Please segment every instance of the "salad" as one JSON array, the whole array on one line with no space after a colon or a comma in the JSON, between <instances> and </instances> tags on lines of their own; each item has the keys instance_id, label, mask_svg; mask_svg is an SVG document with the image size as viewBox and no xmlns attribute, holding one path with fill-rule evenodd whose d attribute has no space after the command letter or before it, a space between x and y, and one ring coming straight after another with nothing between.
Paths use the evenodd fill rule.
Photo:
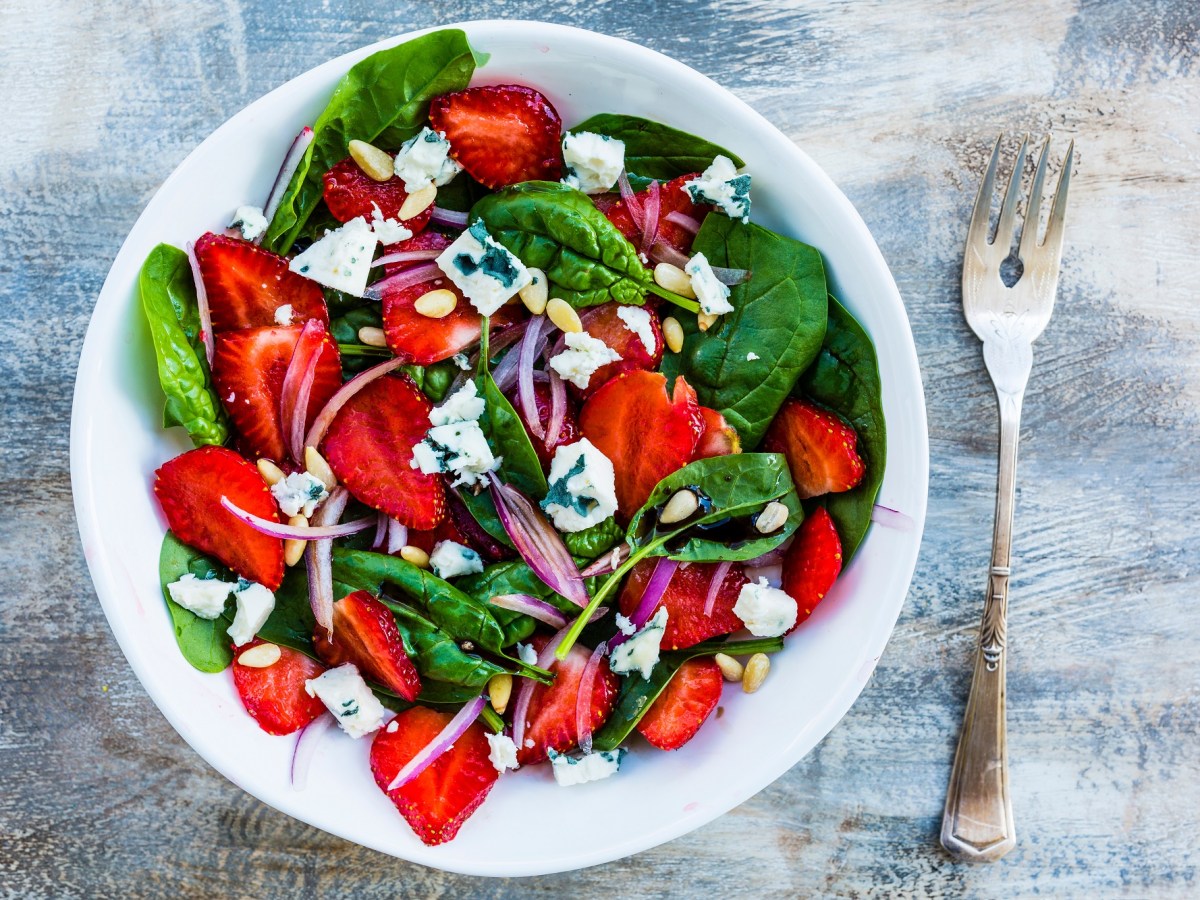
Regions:
<instances>
[{"instance_id":1,"label":"salad","mask_svg":"<svg viewBox=\"0 0 1200 900\"><path fill-rule=\"evenodd\" d=\"M296 136L263 207L246 204L182 249L160 243L145 260L138 283L165 397L164 426L183 426L196 446L158 468L152 488L169 527L160 552L160 581L181 653L199 671L230 674L247 713L270 735L297 735L290 778L301 787L316 741L335 723L347 740L369 740L373 778L422 842L450 841L503 775L544 765L564 788L618 776L626 755L678 750L698 733L732 684L751 695L765 682L773 655L824 598L868 531L885 465L886 440L876 355L868 334L829 293L819 250L751 222L752 178L735 152L653 120L607 112L568 128L537 85L470 85L484 58L451 28L378 52L349 69L317 121Z\"/></svg>"}]
</instances>

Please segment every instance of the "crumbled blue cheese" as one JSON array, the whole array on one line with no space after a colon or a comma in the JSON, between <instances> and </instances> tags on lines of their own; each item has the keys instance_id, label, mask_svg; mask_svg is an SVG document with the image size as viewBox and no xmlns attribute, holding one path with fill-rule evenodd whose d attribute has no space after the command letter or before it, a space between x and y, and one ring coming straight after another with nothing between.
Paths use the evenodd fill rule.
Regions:
<instances>
[{"instance_id":1,"label":"crumbled blue cheese","mask_svg":"<svg viewBox=\"0 0 1200 900\"><path fill-rule=\"evenodd\" d=\"M220 617L223 613L228 596L237 587L237 583L228 583L216 578L200 579L191 573L186 573L178 580L166 586L173 602L190 611L200 618L211 620Z\"/></svg>"},{"instance_id":2,"label":"crumbled blue cheese","mask_svg":"<svg viewBox=\"0 0 1200 900\"><path fill-rule=\"evenodd\" d=\"M311 517L316 507L329 496L328 491L321 481L306 471L289 474L271 487L271 492L275 498L282 513L289 517L300 515Z\"/></svg>"},{"instance_id":3,"label":"crumbled blue cheese","mask_svg":"<svg viewBox=\"0 0 1200 900\"><path fill-rule=\"evenodd\" d=\"M291 270L323 285L360 298L366 287L378 239L371 226L364 217L360 216L327 233L288 263Z\"/></svg>"},{"instance_id":4,"label":"crumbled blue cheese","mask_svg":"<svg viewBox=\"0 0 1200 900\"><path fill-rule=\"evenodd\" d=\"M517 758L517 748L511 737L507 735L488 732L486 736L489 746L489 760L497 772L502 773L508 769L519 769Z\"/></svg>"},{"instance_id":5,"label":"crumbled blue cheese","mask_svg":"<svg viewBox=\"0 0 1200 900\"><path fill-rule=\"evenodd\" d=\"M552 749L547 752L551 761L554 778L559 786L566 787L601 780L617 773L626 750L619 748L613 751L599 751L576 757L558 753Z\"/></svg>"},{"instance_id":6,"label":"crumbled blue cheese","mask_svg":"<svg viewBox=\"0 0 1200 900\"><path fill-rule=\"evenodd\" d=\"M320 699L334 716L342 730L354 738L360 738L377 730L382 726L386 711L359 673L357 667L350 662L329 670L318 677L305 682L305 690L311 696Z\"/></svg>"},{"instance_id":7,"label":"crumbled blue cheese","mask_svg":"<svg viewBox=\"0 0 1200 900\"><path fill-rule=\"evenodd\" d=\"M235 617L227 632L236 647L240 647L251 641L267 620L275 606L275 594L261 584L240 579L234 592L236 607Z\"/></svg>"},{"instance_id":8,"label":"crumbled blue cheese","mask_svg":"<svg viewBox=\"0 0 1200 900\"><path fill-rule=\"evenodd\" d=\"M485 412L485 402L479 395L474 381L467 381L460 389L431 410L429 417L431 424L435 426L477 421Z\"/></svg>"},{"instance_id":9,"label":"crumbled blue cheese","mask_svg":"<svg viewBox=\"0 0 1200 900\"><path fill-rule=\"evenodd\" d=\"M291 304L285 304L276 308L274 315L274 319L277 325L284 326L290 326L295 316L294 310Z\"/></svg>"},{"instance_id":10,"label":"crumbled blue cheese","mask_svg":"<svg viewBox=\"0 0 1200 900\"><path fill-rule=\"evenodd\" d=\"M746 361L749 362L758 360L760 358L758 354L751 351L746 354Z\"/></svg>"},{"instance_id":11,"label":"crumbled blue cheese","mask_svg":"<svg viewBox=\"0 0 1200 900\"><path fill-rule=\"evenodd\" d=\"M455 475L453 486L483 485L487 482L487 473L497 467L499 460L494 456L478 421L485 409L484 401L478 397L474 381L468 383L430 413L431 426L424 440L413 447L413 458L410 465L426 474L451 473Z\"/></svg>"},{"instance_id":12,"label":"crumbled blue cheese","mask_svg":"<svg viewBox=\"0 0 1200 900\"><path fill-rule=\"evenodd\" d=\"M530 644L525 644L517 642L516 646L517 658L527 665L532 666L537 665L538 655L537 650Z\"/></svg>"},{"instance_id":13,"label":"crumbled blue cheese","mask_svg":"<svg viewBox=\"0 0 1200 900\"><path fill-rule=\"evenodd\" d=\"M245 240L254 241L266 232L269 224L262 208L248 205L244 205L237 208L228 227L232 229L237 228Z\"/></svg>"},{"instance_id":14,"label":"crumbled blue cheese","mask_svg":"<svg viewBox=\"0 0 1200 900\"><path fill-rule=\"evenodd\" d=\"M604 521L614 514L618 506L615 491L615 474L612 462L585 437L574 443L557 447L550 468L547 497L541 502L542 509L548 514L559 531L571 533L578 532Z\"/></svg>"},{"instance_id":15,"label":"crumbled blue cheese","mask_svg":"<svg viewBox=\"0 0 1200 900\"><path fill-rule=\"evenodd\" d=\"M394 159L395 174L404 182L405 192L412 193L430 185L441 186L447 184L462 171L462 166L449 155L450 145L444 134L425 127L415 136L404 143Z\"/></svg>"},{"instance_id":16,"label":"crumbled blue cheese","mask_svg":"<svg viewBox=\"0 0 1200 900\"><path fill-rule=\"evenodd\" d=\"M615 185L625 165L625 143L606 135L589 132L568 133L563 136L562 145L565 175L562 180L564 184L589 194L608 191Z\"/></svg>"},{"instance_id":17,"label":"crumbled blue cheese","mask_svg":"<svg viewBox=\"0 0 1200 900\"><path fill-rule=\"evenodd\" d=\"M380 244L386 246L406 240L413 236L412 231L395 219L385 218L377 204L372 203L373 209L371 226L373 232Z\"/></svg>"},{"instance_id":18,"label":"crumbled blue cheese","mask_svg":"<svg viewBox=\"0 0 1200 900\"><path fill-rule=\"evenodd\" d=\"M685 264L684 271L689 277L692 288L698 300L702 312L713 315L719 315L732 312L734 308L729 301L730 288L718 280L706 258L703 253L697 253Z\"/></svg>"},{"instance_id":19,"label":"crumbled blue cheese","mask_svg":"<svg viewBox=\"0 0 1200 900\"><path fill-rule=\"evenodd\" d=\"M475 550L453 541L439 541L434 547L430 557L430 564L435 574L444 580L468 574L481 573L484 568L481 557Z\"/></svg>"},{"instance_id":20,"label":"crumbled blue cheese","mask_svg":"<svg viewBox=\"0 0 1200 900\"><path fill-rule=\"evenodd\" d=\"M478 219L436 258L439 267L481 315L490 316L523 288L531 282L532 277L520 260L490 236L482 220Z\"/></svg>"},{"instance_id":21,"label":"crumbled blue cheese","mask_svg":"<svg viewBox=\"0 0 1200 900\"><path fill-rule=\"evenodd\" d=\"M713 204L728 217L748 222L750 213L751 201L749 194L751 186L751 177L748 173L739 175L732 161L727 157L719 154L702 174L684 185L693 202Z\"/></svg>"},{"instance_id":22,"label":"crumbled blue cheese","mask_svg":"<svg viewBox=\"0 0 1200 900\"><path fill-rule=\"evenodd\" d=\"M461 352L456 354L451 358L456 367L462 371L469 371L472 367L469 358L466 353Z\"/></svg>"},{"instance_id":23,"label":"crumbled blue cheese","mask_svg":"<svg viewBox=\"0 0 1200 900\"><path fill-rule=\"evenodd\" d=\"M610 670L617 674L629 674L635 671L640 672L643 678L648 680L654 667L658 663L661 644L668 618L668 610L663 605L655 614L638 632L613 650L610 659Z\"/></svg>"},{"instance_id":24,"label":"crumbled blue cheese","mask_svg":"<svg viewBox=\"0 0 1200 900\"><path fill-rule=\"evenodd\" d=\"M601 340L593 337L586 332L572 332L565 335L566 349L549 360L549 364L561 377L581 389L586 389L593 373L607 363L619 361L622 357Z\"/></svg>"},{"instance_id":25,"label":"crumbled blue cheese","mask_svg":"<svg viewBox=\"0 0 1200 900\"><path fill-rule=\"evenodd\" d=\"M631 620L620 613L617 613L614 620L618 631L627 636L631 636L637 631L636 627Z\"/></svg>"},{"instance_id":26,"label":"crumbled blue cheese","mask_svg":"<svg viewBox=\"0 0 1200 900\"><path fill-rule=\"evenodd\" d=\"M784 591L770 586L765 576L756 583L752 582L743 586L732 611L756 637L773 637L785 634L796 623L798 612L797 602Z\"/></svg>"},{"instance_id":27,"label":"crumbled blue cheese","mask_svg":"<svg viewBox=\"0 0 1200 900\"><path fill-rule=\"evenodd\" d=\"M635 334L641 341L648 355L654 356L657 345L655 334L649 311L641 307L622 305L617 309L617 314L623 323L625 328Z\"/></svg>"}]
</instances>

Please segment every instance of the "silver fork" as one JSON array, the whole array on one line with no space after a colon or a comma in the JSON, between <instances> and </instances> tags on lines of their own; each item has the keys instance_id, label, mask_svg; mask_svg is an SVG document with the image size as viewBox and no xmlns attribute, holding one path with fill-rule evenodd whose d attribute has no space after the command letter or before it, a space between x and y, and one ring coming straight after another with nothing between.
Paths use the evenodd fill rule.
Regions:
<instances>
[{"instance_id":1,"label":"silver fork","mask_svg":"<svg viewBox=\"0 0 1200 900\"><path fill-rule=\"evenodd\" d=\"M1073 159L1073 141L1066 153L1043 241L1038 243L1039 213L1047 167L1049 137L1043 145L1028 198L1017 255L1024 269L1010 288L1001 279L1001 265L1009 255L1015 227L1020 184L1029 137L1025 137L1005 193L993 242L988 241L988 224L1001 144L997 141L975 204L965 248L962 285L965 318L982 343L984 360L996 390L1001 422L997 495L991 564L971 687L946 799L941 835L942 845L953 855L966 861L994 861L1015 847L1015 829L1009 787L1005 712L1006 624L1016 469L1021 406L1032 364L1032 342L1042 333L1050 318L1056 294L1063 239L1063 224Z\"/></svg>"}]
</instances>

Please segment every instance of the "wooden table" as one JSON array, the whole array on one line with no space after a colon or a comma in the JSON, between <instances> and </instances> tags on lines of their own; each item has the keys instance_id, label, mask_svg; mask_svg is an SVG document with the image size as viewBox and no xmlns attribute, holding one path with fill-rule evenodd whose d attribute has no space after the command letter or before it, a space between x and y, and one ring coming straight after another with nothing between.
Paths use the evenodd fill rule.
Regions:
<instances>
[{"instance_id":1,"label":"wooden table","mask_svg":"<svg viewBox=\"0 0 1200 900\"><path fill-rule=\"evenodd\" d=\"M0 142L0 355L4 368L3 480L5 597L0 614L0 894L13 897L538 896L1185 896L1197 891L1200 755L1198 454L1200 225L1200 15L1193 0L974 2L771 2L548 3L177 2L7 0L0 11L0 88L6 135ZM905 297L923 367L930 421L932 485L924 549L906 608L874 678L844 722L802 763L755 799L693 834L625 861L559 877L489 882L441 874L363 850L270 810L215 774L169 727L135 679L108 631L84 567L70 501L67 436L74 368L96 293L124 236L159 183L218 124L268 89L332 56L402 30L466 18L515 15L572 23L632 39L677 57L736 91L812 155L848 193L874 233ZM1057 313L1040 342L1025 412L1010 637L1010 747L1019 847L1000 864L974 867L951 862L937 845L942 800L965 697L990 538L997 414L977 343L960 315L961 242L979 174L997 132L1076 137L1079 157Z\"/></svg>"}]
</instances>

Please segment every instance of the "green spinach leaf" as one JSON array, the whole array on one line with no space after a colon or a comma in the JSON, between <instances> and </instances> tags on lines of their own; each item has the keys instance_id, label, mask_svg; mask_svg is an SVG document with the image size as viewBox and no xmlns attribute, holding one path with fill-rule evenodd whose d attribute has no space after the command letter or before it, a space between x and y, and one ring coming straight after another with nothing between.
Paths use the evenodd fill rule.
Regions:
<instances>
[{"instance_id":1,"label":"green spinach leaf","mask_svg":"<svg viewBox=\"0 0 1200 900\"><path fill-rule=\"evenodd\" d=\"M452 639L416 610L406 604L381 596L380 601L391 610L408 652L422 678L478 689L482 689L494 675L504 673L506 669L475 654L466 652Z\"/></svg>"},{"instance_id":2,"label":"green spinach leaf","mask_svg":"<svg viewBox=\"0 0 1200 900\"><path fill-rule=\"evenodd\" d=\"M612 548L624 538L625 532L612 516L580 532L562 534L563 542L572 556L590 562Z\"/></svg>"},{"instance_id":3,"label":"green spinach leaf","mask_svg":"<svg viewBox=\"0 0 1200 900\"><path fill-rule=\"evenodd\" d=\"M701 172L708 167L716 156L723 155L731 159L736 167L744 166L743 160L731 151L691 134L654 121L635 116L606 113L593 116L570 130L574 132L593 132L621 140L625 145L625 167L630 176L666 181L684 175Z\"/></svg>"},{"instance_id":4,"label":"green spinach leaf","mask_svg":"<svg viewBox=\"0 0 1200 900\"><path fill-rule=\"evenodd\" d=\"M229 571L205 555L184 544L168 530L160 550L159 571L161 589L171 618L177 643L186 661L200 671L208 673L221 672L232 663L233 653L227 631L233 620L235 606L230 595L223 615L213 620L204 619L174 602L166 587L190 572L200 579L217 578L227 581L236 581Z\"/></svg>"}]
</instances>

